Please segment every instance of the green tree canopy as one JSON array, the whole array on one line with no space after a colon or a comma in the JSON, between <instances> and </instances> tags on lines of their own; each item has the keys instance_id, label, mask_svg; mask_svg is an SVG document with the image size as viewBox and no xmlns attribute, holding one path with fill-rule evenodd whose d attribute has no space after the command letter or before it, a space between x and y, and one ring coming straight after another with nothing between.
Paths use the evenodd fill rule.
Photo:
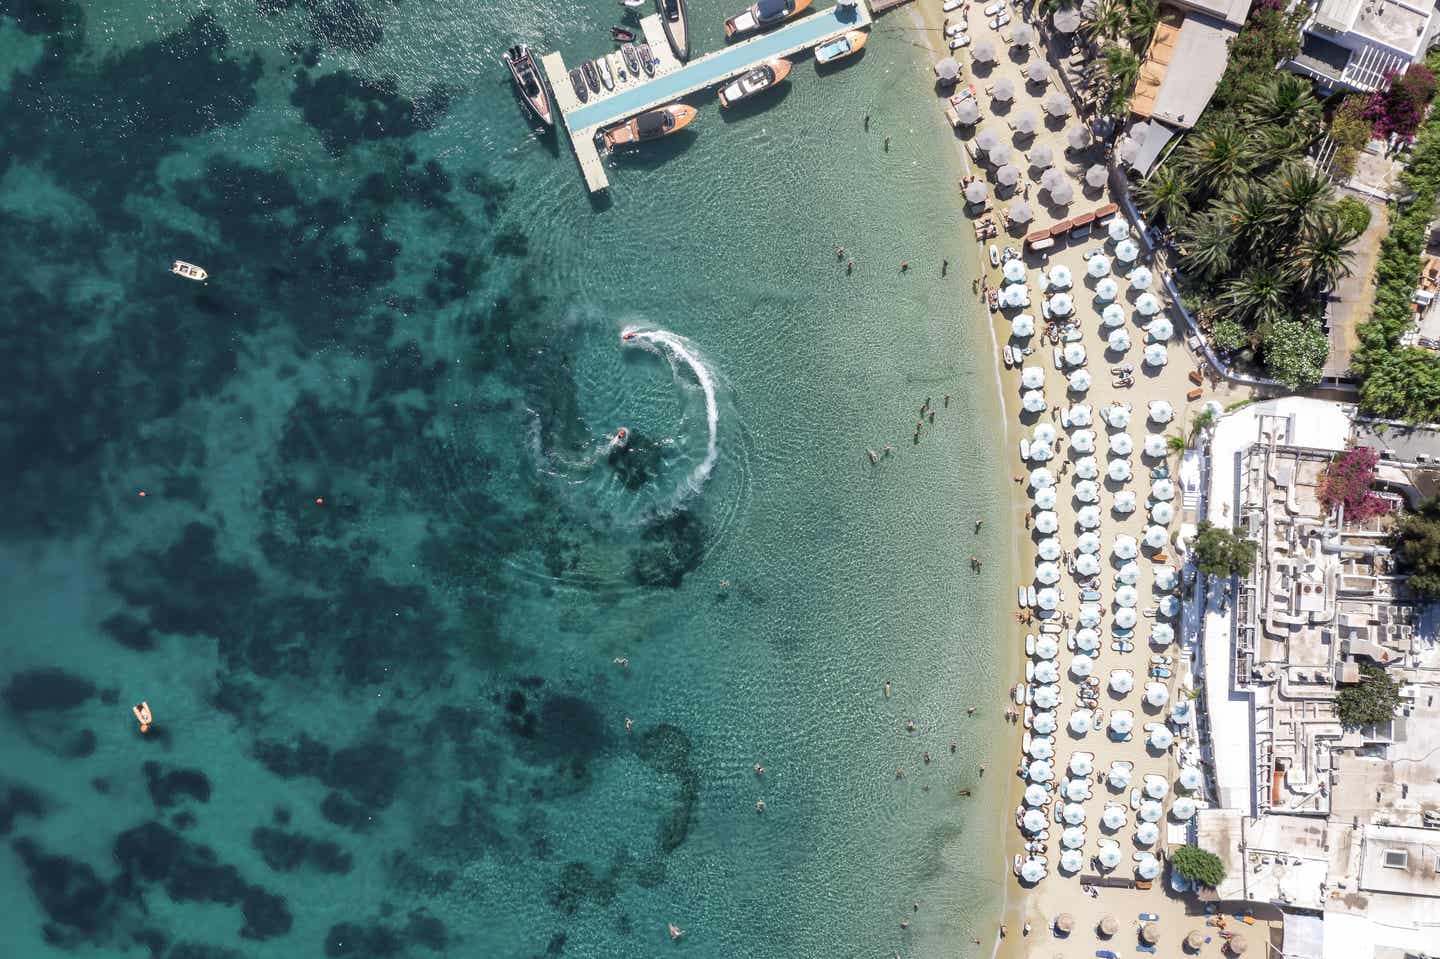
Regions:
<instances>
[{"instance_id":1,"label":"green tree canopy","mask_svg":"<svg viewBox=\"0 0 1440 959\"><path fill-rule=\"evenodd\" d=\"M1416 512L1406 514L1398 521L1392 535L1392 546L1395 558L1401 569L1408 574L1408 585L1419 595L1428 599L1440 598L1440 496L1424 502Z\"/></svg>"},{"instance_id":2,"label":"green tree canopy","mask_svg":"<svg viewBox=\"0 0 1440 959\"><path fill-rule=\"evenodd\" d=\"M1208 521L1201 521L1192 548L1196 558L1198 569L1205 574L1215 576L1248 575L1253 567L1256 545L1253 541L1240 537L1236 532L1215 526Z\"/></svg>"},{"instance_id":3,"label":"green tree canopy","mask_svg":"<svg viewBox=\"0 0 1440 959\"><path fill-rule=\"evenodd\" d=\"M1305 389L1319 382L1328 353L1328 339L1317 323L1299 319L1285 319L1272 324L1263 341L1264 363L1269 374L1293 390Z\"/></svg>"},{"instance_id":4,"label":"green tree canopy","mask_svg":"<svg viewBox=\"0 0 1440 959\"><path fill-rule=\"evenodd\" d=\"M1337 715L1342 725L1353 727L1379 724L1389 721L1400 704L1399 685L1380 667L1368 664L1360 666L1361 680L1358 684L1344 686L1338 694L1335 707Z\"/></svg>"},{"instance_id":5,"label":"green tree canopy","mask_svg":"<svg viewBox=\"0 0 1440 959\"><path fill-rule=\"evenodd\" d=\"M1194 882L1213 888L1217 887L1225 878L1224 864L1218 856L1194 845L1184 845L1174 850L1171 855L1171 861L1176 872Z\"/></svg>"}]
</instances>

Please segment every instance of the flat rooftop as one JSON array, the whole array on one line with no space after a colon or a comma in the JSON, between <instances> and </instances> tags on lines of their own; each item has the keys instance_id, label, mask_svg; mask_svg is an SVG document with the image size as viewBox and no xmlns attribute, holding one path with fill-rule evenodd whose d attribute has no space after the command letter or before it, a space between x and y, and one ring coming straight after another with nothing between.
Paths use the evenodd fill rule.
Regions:
<instances>
[{"instance_id":1,"label":"flat rooftop","mask_svg":"<svg viewBox=\"0 0 1440 959\"><path fill-rule=\"evenodd\" d=\"M1238 27L1246 21L1253 0L1169 0L1170 4L1182 10L1199 12L1210 15Z\"/></svg>"},{"instance_id":2,"label":"flat rooftop","mask_svg":"<svg viewBox=\"0 0 1440 959\"><path fill-rule=\"evenodd\" d=\"M1427 6L1417 0L1324 0L1316 11L1315 25L1339 33L1350 33L1410 55L1417 53L1427 33L1427 27L1433 13L1433 6Z\"/></svg>"},{"instance_id":3,"label":"flat rooftop","mask_svg":"<svg viewBox=\"0 0 1440 959\"><path fill-rule=\"evenodd\" d=\"M1183 129L1193 126L1212 97L1227 64L1228 44L1238 33L1233 26L1208 16L1189 14L1184 18L1174 42L1164 80L1155 99L1149 115Z\"/></svg>"}]
</instances>

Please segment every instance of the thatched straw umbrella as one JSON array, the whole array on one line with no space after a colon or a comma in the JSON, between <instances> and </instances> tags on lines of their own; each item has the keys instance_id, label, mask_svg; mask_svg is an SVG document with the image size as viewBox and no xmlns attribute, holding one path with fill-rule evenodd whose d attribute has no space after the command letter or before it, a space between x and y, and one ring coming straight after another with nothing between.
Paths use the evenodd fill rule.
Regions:
<instances>
[{"instance_id":1,"label":"thatched straw umbrella","mask_svg":"<svg viewBox=\"0 0 1440 959\"><path fill-rule=\"evenodd\" d=\"M1057 918L1055 922L1055 926L1057 930L1063 933L1069 933L1073 930L1074 924L1074 916L1068 913L1062 913Z\"/></svg>"},{"instance_id":2,"label":"thatched straw umbrella","mask_svg":"<svg viewBox=\"0 0 1440 959\"><path fill-rule=\"evenodd\" d=\"M1139 932L1140 937L1143 942L1148 945L1155 945L1159 939L1159 931L1157 925L1153 923L1146 923L1141 925Z\"/></svg>"},{"instance_id":3,"label":"thatched straw umbrella","mask_svg":"<svg viewBox=\"0 0 1440 959\"><path fill-rule=\"evenodd\" d=\"M1248 948L1248 943L1243 935L1237 934L1228 940L1228 947L1232 955L1241 955L1245 953Z\"/></svg>"},{"instance_id":4,"label":"thatched straw umbrella","mask_svg":"<svg viewBox=\"0 0 1440 959\"><path fill-rule=\"evenodd\" d=\"M1197 951L1201 949L1204 943L1205 938L1204 933L1199 930L1193 930L1187 934L1184 943L1186 948L1193 951Z\"/></svg>"},{"instance_id":5,"label":"thatched straw umbrella","mask_svg":"<svg viewBox=\"0 0 1440 959\"><path fill-rule=\"evenodd\" d=\"M1106 915L1100 921L1098 925L1098 930L1100 934L1107 937L1115 935L1118 931L1118 922L1113 915Z\"/></svg>"}]
</instances>

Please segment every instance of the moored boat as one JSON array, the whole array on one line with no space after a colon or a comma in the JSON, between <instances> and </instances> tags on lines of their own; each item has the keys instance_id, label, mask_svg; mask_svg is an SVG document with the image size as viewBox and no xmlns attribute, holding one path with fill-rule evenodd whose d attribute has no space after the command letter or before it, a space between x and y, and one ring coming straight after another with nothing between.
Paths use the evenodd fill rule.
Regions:
<instances>
[{"instance_id":1,"label":"moored boat","mask_svg":"<svg viewBox=\"0 0 1440 959\"><path fill-rule=\"evenodd\" d=\"M607 91L614 90L614 80L611 74L607 57L600 57L594 62L602 84Z\"/></svg>"},{"instance_id":2,"label":"moored boat","mask_svg":"<svg viewBox=\"0 0 1440 959\"><path fill-rule=\"evenodd\" d=\"M603 131L597 136L607 153L621 147L633 146L672 134L682 129L694 119L696 111L693 107L680 103L673 103L640 114L623 123Z\"/></svg>"},{"instance_id":3,"label":"moored boat","mask_svg":"<svg viewBox=\"0 0 1440 959\"><path fill-rule=\"evenodd\" d=\"M592 93L600 93L600 85L598 73L593 62L589 61L582 62L580 69L586 84Z\"/></svg>"},{"instance_id":4,"label":"moored boat","mask_svg":"<svg viewBox=\"0 0 1440 959\"><path fill-rule=\"evenodd\" d=\"M638 46L637 51L643 70L647 76L652 77L655 75L656 60L648 43L642 43Z\"/></svg>"},{"instance_id":5,"label":"moored boat","mask_svg":"<svg viewBox=\"0 0 1440 959\"><path fill-rule=\"evenodd\" d=\"M572 68L569 72L569 77L576 96L581 103L587 102L589 97L583 75L579 68Z\"/></svg>"},{"instance_id":6,"label":"moored boat","mask_svg":"<svg viewBox=\"0 0 1440 959\"><path fill-rule=\"evenodd\" d=\"M511 47L502 57L510 72L517 90L528 113L548 127L553 126L553 116L550 98L528 45L521 43Z\"/></svg>"},{"instance_id":7,"label":"moored boat","mask_svg":"<svg viewBox=\"0 0 1440 959\"><path fill-rule=\"evenodd\" d=\"M632 77L638 77L642 69L639 56L636 47L631 43L626 43L622 45L620 52L628 71Z\"/></svg>"},{"instance_id":8,"label":"moored boat","mask_svg":"<svg viewBox=\"0 0 1440 959\"><path fill-rule=\"evenodd\" d=\"M661 23L671 49L677 59L683 63L689 59L688 16L683 0L655 0Z\"/></svg>"},{"instance_id":9,"label":"moored boat","mask_svg":"<svg viewBox=\"0 0 1440 959\"><path fill-rule=\"evenodd\" d=\"M179 276L196 281L205 281L208 277L208 272L197 265L177 260L172 263L171 272Z\"/></svg>"},{"instance_id":10,"label":"moored boat","mask_svg":"<svg viewBox=\"0 0 1440 959\"><path fill-rule=\"evenodd\" d=\"M775 58L740 75L721 87L717 95L723 108L727 107L756 95L774 86L786 78L792 67L791 61L781 58Z\"/></svg>"},{"instance_id":11,"label":"moored boat","mask_svg":"<svg viewBox=\"0 0 1440 959\"><path fill-rule=\"evenodd\" d=\"M611 31L612 40L623 43L635 40L635 34L633 30L618 25L612 26Z\"/></svg>"},{"instance_id":12,"label":"moored boat","mask_svg":"<svg viewBox=\"0 0 1440 959\"><path fill-rule=\"evenodd\" d=\"M624 83L629 77L629 73L622 58L619 53L611 53L606 56L606 60L617 83Z\"/></svg>"},{"instance_id":13,"label":"moored boat","mask_svg":"<svg viewBox=\"0 0 1440 959\"><path fill-rule=\"evenodd\" d=\"M727 38L736 39L769 28L795 16L809 7L812 0L758 0L754 4L724 22Z\"/></svg>"},{"instance_id":14,"label":"moored boat","mask_svg":"<svg viewBox=\"0 0 1440 959\"><path fill-rule=\"evenodd\" d=\"M868 39L868 33L858 30L853 30L820 45L815 48L815 59L818 64L825 64L851 56L863 49Z\"/></svg>"}]
</instances>

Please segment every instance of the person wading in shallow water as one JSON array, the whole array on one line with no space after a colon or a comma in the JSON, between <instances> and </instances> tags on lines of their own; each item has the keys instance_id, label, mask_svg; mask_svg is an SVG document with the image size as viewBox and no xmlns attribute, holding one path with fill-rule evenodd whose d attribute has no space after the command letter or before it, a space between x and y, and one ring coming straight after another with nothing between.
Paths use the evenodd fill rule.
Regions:
<instances>
[{"instance_id":1,"label":"person wading in shallow water","mask_svg":"<svg viewBox=\"0 0 1440 959\"><path fill-rule=\"evenodd\" d=\"M153 721L153 716L147 702L143 701L136 705L132 706L132 711L136 718L139 725L139 731L143 734L149 734Z\"/></svg>"}]
</instances>

